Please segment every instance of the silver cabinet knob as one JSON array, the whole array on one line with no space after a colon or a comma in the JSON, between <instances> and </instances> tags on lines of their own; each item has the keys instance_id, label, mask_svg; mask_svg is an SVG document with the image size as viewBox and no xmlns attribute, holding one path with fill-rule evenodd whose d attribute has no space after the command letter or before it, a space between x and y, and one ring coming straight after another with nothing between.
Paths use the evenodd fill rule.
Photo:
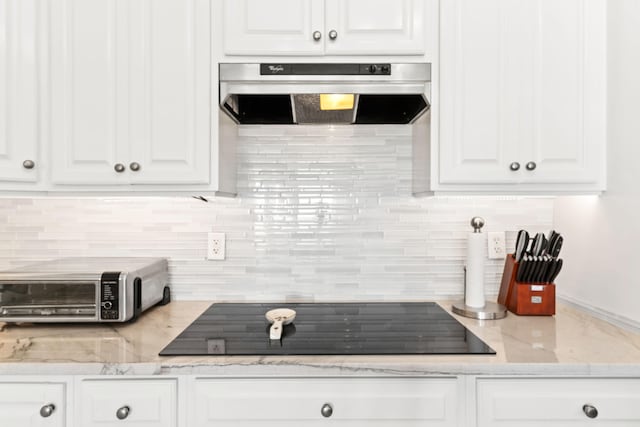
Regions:
<instances>
[{"instance_id":1,"label":"silver cabinet knob","mask_svg":"<svg viewBox=\"0 0 640 427\"><path fill-rule=\"evenodd\" d=\"M584 404L582 409L586 416L593 419L597 417L598 416L598 412L596 408L592 405L588 404Z\"/></svg>"},{"instance_id":2,"label":"silver cabinet knob","mask_svg":"<svg viewBox=\"0 0 640 427\"><path fill-rule=\"evenodd\" d=\"M315 41L319 41L321 39L322 35L323 34L319 31L314 31L313 34L313 38Z\"/></svg>"},{"instance_id":3,"label":"silver cabinet knob","mask_svg":"<svg viewBox=\"0 0 640 427\"><path fill-rule=\"evenodd\" d=\"M139 171L141 167L139 163L135 162L131 162L129 166L131 170L135 172Z\"/></svg>"},{"instance_id":4,"label":"silver cabinet knob","mask_svg":"<svg viewBox=\"0 0 640 427\"><path fill-rule=\"evenodd\" d=\"M529 162L525 165L527 166L525 166L528 171L532 171L536 169L536 163L532 161Z\"/></svg>"},{"instance_id":5,"label":"silver cabinet knob","mask_svg":"<svg viewBox=\"0 0 640 427\"><path fill-rule=\"evenodd\" d=\"M26 169L33 169L35 166L35 162L32 160L25 160L22 165Z\"/></svg>"},{"instance_id":6,"label":"silver cabinet knob","mask_svg":"<svg viewBox=\"0 0 640 427\"><path fill-rule=\"evenodd\" d=\"M509 166L510 170L512 171L516 171L520 169L520 164L517 162L512 162Z\"/></svg>"},{"instance_id":7,"label":"silver cabinet knob","mask_svg":"<svg viewBox=\"0 0 640 427\"><path fill-rule=\"evenodd\" d=\"M119 173L121 173L125 171L125 166L123 164L119 163L118 163L114 165L114 170Z\"/></svg>"},{"instance_id":8,"label":"silver cabinet knob","mask_svg":"<svg viewBox=\"0 0 640 427\"><path fill-rule=\"evenodd\" d=\"M41 417L46 418L52 415L55 410L55 405L51 403L41 407L40 412Z\"/></svg>"},{"instance_id":9,"label":"silver cabinet knob","mask_svg":"<svg viewBox=\"0 0 640 427\"><path fill-rule=\"evenodd\" d=\"M128 406L123 406L116 411L116 417L121 420L123 420L127 418L130 412L130 407Z\"/></svg>"},{"instance_id":10,"label":"silver cabinet knob","mask_svg":"<svg viewBox=\"0 0 640 427\"><path fill-rule=\"evenodd\" d=\"M332 40L336 40L338 36L338 34L336 30L332 30L327 34L329 34L329 38Z\"/></svg>"},{"instance_id":11,"label":"silver cabinet knob","mask_svg":"<svg viewBox=\"0 0 640 427\"><path fill-rule=\"evenodd\" d=\"M328 403L326 403L322 406L321 411L322 416L326 418L331 417L333 410L332 406Z\"/></svg>"}]
</instances>

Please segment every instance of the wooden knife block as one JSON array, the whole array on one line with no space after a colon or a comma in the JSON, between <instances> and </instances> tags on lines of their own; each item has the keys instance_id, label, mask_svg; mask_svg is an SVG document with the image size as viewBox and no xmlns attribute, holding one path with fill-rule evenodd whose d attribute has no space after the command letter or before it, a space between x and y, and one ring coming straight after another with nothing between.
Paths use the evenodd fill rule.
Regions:
<instances>
[{"instance_id":1,"label":"wooden knife block","mask_svg":"<svg viewBox=\"0 0 640 427\"><path fill-rule=\"evenodd\" d=\"M507 254L500 289L497 302L507 307L508 310L517 315L555 315L555 284L549 283L521 283L516 281L516 275L520 264L516 262L513 254Z\"/></svg>"}]
</instances>

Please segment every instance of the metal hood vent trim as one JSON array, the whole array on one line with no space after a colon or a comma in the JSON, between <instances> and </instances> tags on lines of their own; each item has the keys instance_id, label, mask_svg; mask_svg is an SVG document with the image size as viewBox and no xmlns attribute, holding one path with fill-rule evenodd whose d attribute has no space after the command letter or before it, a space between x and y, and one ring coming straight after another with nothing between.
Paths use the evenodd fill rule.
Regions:
<instances>
[{"instance_id":1,"label":"metal hood vent trim","mask_svg":"<svg viewBox=\"0 0 640 427\"><path fill-rule=\"evenodd\" d=\"M430 108L431 68L429 63L401 64L380 63L354 64L226 64L220 64L220 108L237 124L407 124L414 122ZM320 110L320 94L354 94L354 109L330 110Z\"/></svg>"}]
</instances>

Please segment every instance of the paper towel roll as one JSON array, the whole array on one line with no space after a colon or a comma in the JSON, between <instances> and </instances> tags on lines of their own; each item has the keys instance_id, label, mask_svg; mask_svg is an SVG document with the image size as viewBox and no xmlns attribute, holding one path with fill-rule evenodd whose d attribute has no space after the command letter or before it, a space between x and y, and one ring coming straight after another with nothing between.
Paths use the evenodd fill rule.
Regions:
<instances>
[{"instance_id":1,"label":"paper towel roll","mask_svg":"<svg viewBox=\"0 0 640 427\"><path fill-rule=\"evenodd\" d=\"M481 233L469 233L467 240L466 275L465 305L476 308L481 308L485 306L484 285L483 276L484 278L484 250L486 246L485 234Z\"/></svg>"}]
</instances>

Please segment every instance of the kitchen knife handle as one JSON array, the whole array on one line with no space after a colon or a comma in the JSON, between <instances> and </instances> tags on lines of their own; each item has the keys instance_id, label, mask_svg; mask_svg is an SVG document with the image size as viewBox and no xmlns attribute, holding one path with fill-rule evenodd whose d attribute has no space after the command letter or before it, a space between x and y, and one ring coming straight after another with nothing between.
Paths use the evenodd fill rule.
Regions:
<instances>
[{"instance_id":1,"label":"kitchen knife handle","mask_svg":"<svg viewBox=\"0 0 640 427\"><path fill-rule=\"evenodd\" d=\"M553 283L556 278L561 270L563 262L563 260L562 259L558 259L557 262L557 264L552 276L550 278L549 282L552 283Z\"/></svg>"}]
</instances>

